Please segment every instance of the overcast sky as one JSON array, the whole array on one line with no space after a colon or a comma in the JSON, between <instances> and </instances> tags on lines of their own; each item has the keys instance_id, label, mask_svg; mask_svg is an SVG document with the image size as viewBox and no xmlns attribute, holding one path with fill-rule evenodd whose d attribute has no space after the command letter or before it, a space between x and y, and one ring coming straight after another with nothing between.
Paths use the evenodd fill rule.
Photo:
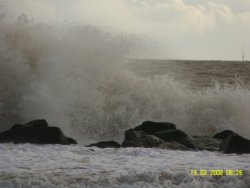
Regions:
<instances>
[{"instance_id":1,"label":"overcast sky","mask_svg":"<svg viewBox=\"0 0 250 188\"><path fill-rule=\"evenodd\" d=\"M196 59L201 59L240 60L242 55L242 46L245 45L245 58L250 60L250 0L214 0L210 1L206 0L39 0L0 0L1 3L5 4L5 13L24 13L36 20L40 19L44 21L56 21L63 20L67 23L90 24L119 32L123 32L137 35L152 42L153 46L157 52L150 56L157 58Z\"/></svg>"}]
</instances>

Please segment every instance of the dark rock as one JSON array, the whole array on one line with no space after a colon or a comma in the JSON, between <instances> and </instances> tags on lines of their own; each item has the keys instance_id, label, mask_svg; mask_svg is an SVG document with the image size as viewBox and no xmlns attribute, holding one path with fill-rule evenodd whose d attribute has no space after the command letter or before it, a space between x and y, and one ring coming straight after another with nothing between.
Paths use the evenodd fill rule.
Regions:
<instances>
[{"instance_id":1,"label":"dark rock","mask_svg":"<svg viewBox=\"0 0 250 188\"><path fill-rule=\"evenodd\" d=\"M148 121L144 122L140 125L133 129L137 131L142 131L148 134L153 134L157 132L163 131L172 130L176 129L176 127L173 123L163 122L157 122Z\"/></svg>"},{"instance_id":2,"label":"dark rock","mask_svg":"<svg viewBox=\"0 0 250 188\"><path fill-rule=\"evenodd\" d=\"M170 142L166 142L159 145L158 148L164 149L175 150L190 151L191 149L175 141L168 141Z\"/></svg>"},{"instance_id":3,"label":"dark rock","mask_svg":"<svg viewBox=\"0 0 250 188\"><path fill-rule=\"evenodd\" d=\"M19 124L14 125L12 128L4 132L0 133L0 142L4 142L23 143L27 143L46 144L76 144L75 140L71 138L67 138L63 133L60 128L56 127L48 127L47 121L43 120L35 120L23 125Z\"/></svg>"},{"instance_id":4,"label":"dark rock","mask_svg":"<svg viewBox=\"0 0 250 188\"><path fill-rule=\"evenodd\" d=\"M176 130L175 130L156 132L154 135L164 140L165 141L173 141L179 139L177 138L188 137L188 135L184 132L178 129Z\"/></svg>"},{"instance_id":5,"label":"dark rock","mask_svg":"<svg viewBox=\"0 0 250 188\"><path fill-rule=\"evenodd\" d=\"M68 144L77 144L77 141L72 138L68 137L66 137Z\"/></svg>"},{"instance_id":6,"label":"dark rock","mask_svg":"<svg viewBox=\"0 0 250 188\"><path fill-rule=\"evenodd\" d=\"M155 122L147 121L133 129L127 130L125 133L125 139L122 145L124 147L157 147L161 144L165 142L175 141L185 146L186 147L194 149L195 147L191 140L188 136L187 134L180 130L177 130L175 125L173 123L159 122Z\"/></svg>"},{"instance_id":7,"label":"dark rock","mask_svg":"<svg viewBox=\"0 0 250 188\"><path fill-rule=\"evenodd\" d=\"M225 139L223 141L220 148L221 151L228 154L232 153L241 154L246 153L250 153L250 140L247 139L235 133L233 133L230 135Z\"/></svg>"},{"instance_id":8,"label":"dark rock","mask_svg":"<svg viewBox=\"0 0 250 188\"><path fill-rule=\"evenodd\" d=\"M96 143L92 144L91 144L85 147L95 147L93 146L100 148L119 148L122 146L120 144L114 141L103 141L101 142Z\"/></svg>"},{"instance_id":9,"label":"dark rock","mask_svg":"<svg viewBox=\"0 0 250 188\"><path fill-rule=\"evenodd\" d=\"M145 147L147 148L156 147L161 144L165 142L159 138L141 131L135 131L134 129L130 129L125 132L125 139L123 143L122 142L122 147Z\"/></svg>"},{"instance_id":10,"label":"dark rock","mask_svg":"<svg viewBox=\"0 0 250 188\"><path fill-rule=\"evenodd\" d=\"M224 153L230 154L231 153L241 154L244 153L250 153L250 140L247 139L234 132L231 130L225 130L218 133L213 136L214 138L222 140L222 142L220 146L220 150Z\"/></svg>"},{"instance_id":11,"label":"dark rock","mask_svg":"<svg viewBox=\"0 0 250 188\"><path fill-rule=\"evenodd\" d=\"M222 142L223 141L219 139L206 136L193 136L192 139L192 141L195 146L198 150L203 150L214 151L218 151L220 150L220 146Z\"/></svg>"},{"instance_id":12,"label":"dark rock","mask_svg":"<svg viewBox=\"0 0 250 188\"><path fill-rule=\"evenodd\" d=\"M186 133L178 129L177 130L173 130L163 131L155 133L153 134L157 137L167 142L170 141L174 141L178 142L183 145L189 148L195 149L195 147L191 140Z\"/></svg>"},{"instance_id":13,"label":"dark rock","mask_svg":"<svg viewBox=\"0 0 250 188\"><path fill-rule=\"evenodd\" d=\"M38 120L34 120L29 122L24 125L26 127L45 127L43 128L49 127L49 126L46 120L42 119Z\"/></svg>"},{"instance_id":14,"label":"dark rock","mask_svg":"<svg viewBox=\"0 0 250 188\"><path fill-rule=\"evenodd\" d=\"M224 140L225 139L229 136L233 134L234 132L230 130L225 130L223 131L222 131L214 135L213 138L215 138Z\"/></svg>"},{"instance_id":15,"label":"dark rock","mask_svg":"<svg viewBox=\"0 0 250 188\"><path fill-rule=\"evenodd\" d=\"M41 127L45 128L49 126L46 120L42 119L40 120L34 120L27 123L23 125L21 124L16 124L10 128L13 129L23 127L35 127L39 128L37 127L43 128Z\"/></svg>"},{"instance_id":16,"label":"dark rock","mask_svg":"<svg viewBox=\"0 0 250 188\"><path fill-rule=\"evenodd\" d=\"M12 126L11 129L19 128L25 126L22 124L16 124Z\"/></svg>"}]
</instances>

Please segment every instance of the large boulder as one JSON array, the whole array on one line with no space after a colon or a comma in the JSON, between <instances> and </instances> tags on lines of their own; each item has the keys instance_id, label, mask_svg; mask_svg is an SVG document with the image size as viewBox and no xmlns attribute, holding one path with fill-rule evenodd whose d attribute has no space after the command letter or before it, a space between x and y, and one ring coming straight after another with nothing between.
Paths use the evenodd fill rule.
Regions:
<instances>
[{"instance_id":1,"label":"large boulder","mask_svg":"<svg viewBox=\"0 0 250 188\"><path fill-rule=\"evenodd\" d=\"M158 122L146 121L141 124L133 129L127 130L125 133L125 139L122 145L124 147L157 147L161 144L168 142L174 141L188 148L195 149L195 147L188 135L182 131L178 129L176 129L176 126L172 123L162 122ZM176 148L182 148L180 147L176 146L178 147ZM173 148L175 147L174 145Z\"/></svg>"},{"instance_id":2,"label":"large boulder","mask_svg":"<svg viewBox=\"0 0 250 188\"><path fill-rule=\"evenodd\" d=\"M145 132L145 133L149 134L153 134L157 132L171 130L175 130L176 128L175 124L166 122L157 122L147 121L145 122L144 122L140 125L134 128L134 130L139 131Z\"/></svg>"},{"instance_id":3,"label":"large boulder","mask_svg":"<svg viewBox=\"0 0 250 188\"><path fill-rule=\"evenodd\" d=\"M220 149L221 151L228 154L232 153L241 154L246 153L250 153L250 140L247 139L235 133L230 134L227 138L223 140Z\"/></svg>"},{"instance_id":4,"label":"large boulder","mask_svg":"<svg viewBox=\"0 0 250 188\"><path fill-rule=\"evenodd\" d=\"M74 139L66 137L63 133L60 128L56 127L49 127L47 122L44 120L34 120L23 125L21 124L17 124L13 126L8 130L4 132L0 133L0 142L12 142L17 144L18 143L26 143L45 144L66 144L64 145L73 144L77 144L77 143Z\"/></svg>"},{"instance_id":5,"label":"large boulder","mask_svg":"<svg viewBox=\"0 0 250 188\"><path fill-rule=\"evenodd\" d=\"M158 132L154 133L154 137L155 136L165 141L165 142L174 141L178 142L183 145L189 148L195 149L195 145L192 142L191 138L189 138L187 134L184 132L178 129L174 130L170 130Z\"/></svg>"},{"instance_id":6,"label":"large boulder","mask_svg":"<svg viewBox=\"0 0 250 188\"><path fill-rule=\"evenodd\" d=\"M91 147L106 148L119 148L122 146L120 144L114 141L103 141L101 142L96 143L92 144L91 144L85 147Z\"/></svg>"},{"instance_id":7,"label":"large boulder","mask_svg":"<svg viewBox=\"0 0 250 188\"><path fill-rule=\"evenodd\" d=\"M168 141L170 142L165 142L159 145L158 148L162 149L175 150L188 151L192 150L191 149L175 141Z\"/></svg>"},{"instance_id":8,"label":"large boulder","mask_svg":"<svg viewBox=\"0 0 250 188\"><path fill-rule=\"evenodd\" d=\"M220 150L220 146L222 142L222 140L220 139L215 138L206 136L193 136L192 139L192 141L195 146L198 150L203 150L214 151L218 151Z\"/></svg>"},{"instance_id":9,"label":"large boulder","mask_svg":"<svg viewBox=\"0 0 250 188\"><path fill-rule=\"evenodd\" d=\"M224 130L214 135L213 138L222 139L222 140L226 139L226 138L234 133L232 130Z\"/></svg>"},{"instance_id":10,"label":"large boulder","mask_svg":"<svg viewBox=\"0 0 250 188\"><path fill-rule=\"evenodd\" d=\"M49 126L46 120L42 119L40 121L40 119L38 120L34 120L27 123L23 125L24 124L16 124L11 127L11 129L13 129L23 127L33 127L40 128L38 127L43 128L49 127Z\"/></svg>"},{"instance_id":11,"label":"large boulder","mask_svg":"<svg viewBox=\"0 0 250 188\"><path fill-rule=\"evenodd\" d=\"M133 129L132 129L125 131L125 139L123 143L122 142L122 147L145 147L147 148L156 147L161 144L165 142L159 138L152 135L150 135L142 131L137 131Z\"/></svg>"}]
</instances>

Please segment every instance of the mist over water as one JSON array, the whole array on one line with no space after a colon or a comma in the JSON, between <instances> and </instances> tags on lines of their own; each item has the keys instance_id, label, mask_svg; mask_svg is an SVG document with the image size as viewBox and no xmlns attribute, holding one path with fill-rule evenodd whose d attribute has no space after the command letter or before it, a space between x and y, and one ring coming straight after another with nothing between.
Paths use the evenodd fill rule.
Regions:
<instances>
[{"instance_id":1,"label":"mist over water","mask_svg":"<svg viewBox=\"0 0 250 188\"><path fill-rule=\"evenodd\" d=\"M92 26L76 26L68 27L29 23L25 15L21 15L15 23L1 22L1 29L1 109L1 120L2 124L7 126L19 121L26 121L36 118L45 118L53 125L57 125L69 131L75 130L85 135L96 133L97 129L103 135L108 127L105 127L109 121L110 125L114 116L115 109L110 110L107 103L112 96L112 88L113 82L119 82L120 77L125 74L121 72L123 66L124 58L129 52L132 42L130 38L122 35L115 36L111 33L102 31Z\"/></svg>"},{"instance_id":2,"label":"mist over water","mask_svg":"<svg viewBox=\"0 0 250 188\"><path fill-rule=\"evenodd\" d=\"M191 89L181 82L176 80L171 76L167 74L150 77L144 77L129 68L127 57L131 56L138 47L136 43L137 39L129 35L112 32L108 32L94 26L88 25L76 26L64 24L47 24L31 21L25 14L21 14L13 21L2 19L0 23L0 123L1 131L9 128L12 124L25 122L37 118L44 118L52 125L61 127L67 135L74 137L81 143L94 141L114 139L121 141L123 137L123 131L136 125L146 120L167 121L176 123L178 127L193 135L209 135L223 129L231 129L245 136L250 138L250 128L249 124L250 116L250 91L239 83L232 86L216 84L199 92Z\"/></svg>"}]
</instances>

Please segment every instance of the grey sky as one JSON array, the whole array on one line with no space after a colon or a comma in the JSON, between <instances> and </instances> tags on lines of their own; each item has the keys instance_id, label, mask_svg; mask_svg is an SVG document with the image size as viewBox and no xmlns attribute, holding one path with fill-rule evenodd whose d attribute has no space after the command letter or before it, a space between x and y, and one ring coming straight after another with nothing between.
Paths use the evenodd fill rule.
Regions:
<instances>
[{"instance_id":1,"label":"grey sky","mask_svg":"<svg viewBox=\"0 0 250 188\"><path fill-rule=\"evenodd\" d=\"M240 60L242 53L242 45L245 44L245 55L246 59L250 59L250 0L214 0L210 1L206 0L45 0L41 1L23 0L9 0L9 9L16 12L23 12L29 15L35 19L40 19L44 21L50 21L65 20L69 23L77 23L92 24L101 27L121 32L131 33L153 41L156 46L156 53L150 55L151 57L166 58L199 59L211 59Z\"/></svg>"}]
</instances>

